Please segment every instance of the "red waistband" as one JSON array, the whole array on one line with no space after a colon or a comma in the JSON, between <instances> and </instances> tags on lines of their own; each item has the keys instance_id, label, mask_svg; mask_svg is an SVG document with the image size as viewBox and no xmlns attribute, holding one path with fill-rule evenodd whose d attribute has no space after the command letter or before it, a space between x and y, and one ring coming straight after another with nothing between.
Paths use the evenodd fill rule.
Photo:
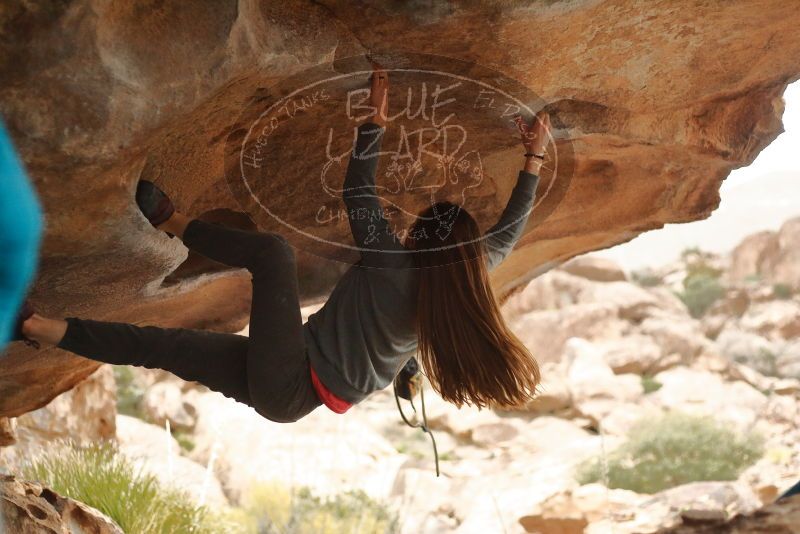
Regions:
<instances>
[{"instance_id":1,"label":"red waistband","mask_svg":"<svg viewBox=\"0 0 800 534\"><path fill-rule=\"evenodd\" d=\"M336 396L325 387L319 379L315 371L311 365L309 365L313 387L321 401L330 409L337 414L344 414L353 404L346 401Z\"/></svg>"}]
</instances>

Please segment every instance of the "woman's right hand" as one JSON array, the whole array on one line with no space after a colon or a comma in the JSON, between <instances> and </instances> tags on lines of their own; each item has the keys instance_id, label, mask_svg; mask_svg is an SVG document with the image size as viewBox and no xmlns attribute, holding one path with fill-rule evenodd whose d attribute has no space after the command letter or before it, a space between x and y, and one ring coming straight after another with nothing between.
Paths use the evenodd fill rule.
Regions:
<instances>
[{"instance_id":1,"label":"woman's right hand","mask_svg":"<svg viewBox=\"0 0 800 534\"><path fill-rule=\"evenodd\" d=\"M537 113L530 126L520 116L516 117L515 121L519 129L523 145L528 153L540 155L544 155L548 144L550 140L550 132L551 124L549 114L543 110Z\"/></svg>"}]
</instances>

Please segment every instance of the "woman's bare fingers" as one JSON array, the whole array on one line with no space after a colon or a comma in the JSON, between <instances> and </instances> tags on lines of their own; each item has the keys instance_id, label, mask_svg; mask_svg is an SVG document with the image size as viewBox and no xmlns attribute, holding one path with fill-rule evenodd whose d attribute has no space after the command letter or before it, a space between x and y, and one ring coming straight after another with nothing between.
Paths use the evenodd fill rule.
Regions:
<instances>
[{"instance_id":1,"label":"woman's bare fingers","mask_svg":"<svg viewBox=\"0 0 800 534\"><path fill-rule=\"evenodd\" d=\"M528 126L525 122L522 116L518 115L515 119L515 122L517 127L520 134L524 136L527 131L529 127Z\"/></svg>"}]
</instances>

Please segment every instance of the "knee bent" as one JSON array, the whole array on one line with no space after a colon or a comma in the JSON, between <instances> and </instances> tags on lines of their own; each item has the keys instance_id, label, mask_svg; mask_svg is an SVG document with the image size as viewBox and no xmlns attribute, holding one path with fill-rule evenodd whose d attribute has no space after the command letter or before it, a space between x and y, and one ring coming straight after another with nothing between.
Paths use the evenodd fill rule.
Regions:
<instances>
[{"instance_id":1,"label":"knee bent","mask_svg":"<svg viewBox=\"0 0 800 534\"><path fill-rule=\"evenodd\" d=\"M273 233L261 234L260 239L254 251L248 267L253 274L260 274L264 272L269 272L278 264L293 264L295 260L294 252L291 246L283 236Z\"/></svg>"},{"instance_id":2,"label":"knee bent","mask_svg":"<svg viewBox=\"0 0 800 534\"><path fill-rule=\"evenodd\" d=\"M279 234L275 233L264 233L262 239L262 245L261 250L265 255L274 257L279 255L294 259L294 253L293 249L286 238Z\"/></svg>"},{"instance_id":3,"label":"knee bent","mask_svg":"<svg viewBox=\"0 0 800 534\"><path fill-rule=\"evenodd\" d=\"M284 424L293 423L302 418L298 414L294 413L289 410L280 408L271 408L269 409L257 409L257 412L263 417L273 422Z\"/></svg>"}]
</instances>

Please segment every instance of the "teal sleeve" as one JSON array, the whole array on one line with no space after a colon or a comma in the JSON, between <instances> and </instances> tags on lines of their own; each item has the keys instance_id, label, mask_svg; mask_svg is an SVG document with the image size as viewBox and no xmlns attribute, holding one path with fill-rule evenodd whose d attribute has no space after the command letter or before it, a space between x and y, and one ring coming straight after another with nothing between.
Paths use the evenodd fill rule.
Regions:
<instances>
[{"instance_id":1,"label":"teal sleeve","mask_svg":"<svg viewBox=\"0 0 800 534\"><path fill-rule=\"evenodd\" d=\"M485 242L488 268L491 270L501 263L510 253L517 242L521 237L531 212L539 180L539 176L521 170L514 188L507 204L501 216L496 224L485 233Z\"/></svg>"},{"instance_id":2,"label":"teal sleeve","mask_svg":"<svg viewBox=\"0 0 800 534\"><path fill-rule=\"evenodd\" d=\"M35 273L42 229L42 217L40 205L15 151L2 121L0 121L0 352L4 347L10 338L12 329L16 320L17 313Z\"/></svg>"}]
</instances>

